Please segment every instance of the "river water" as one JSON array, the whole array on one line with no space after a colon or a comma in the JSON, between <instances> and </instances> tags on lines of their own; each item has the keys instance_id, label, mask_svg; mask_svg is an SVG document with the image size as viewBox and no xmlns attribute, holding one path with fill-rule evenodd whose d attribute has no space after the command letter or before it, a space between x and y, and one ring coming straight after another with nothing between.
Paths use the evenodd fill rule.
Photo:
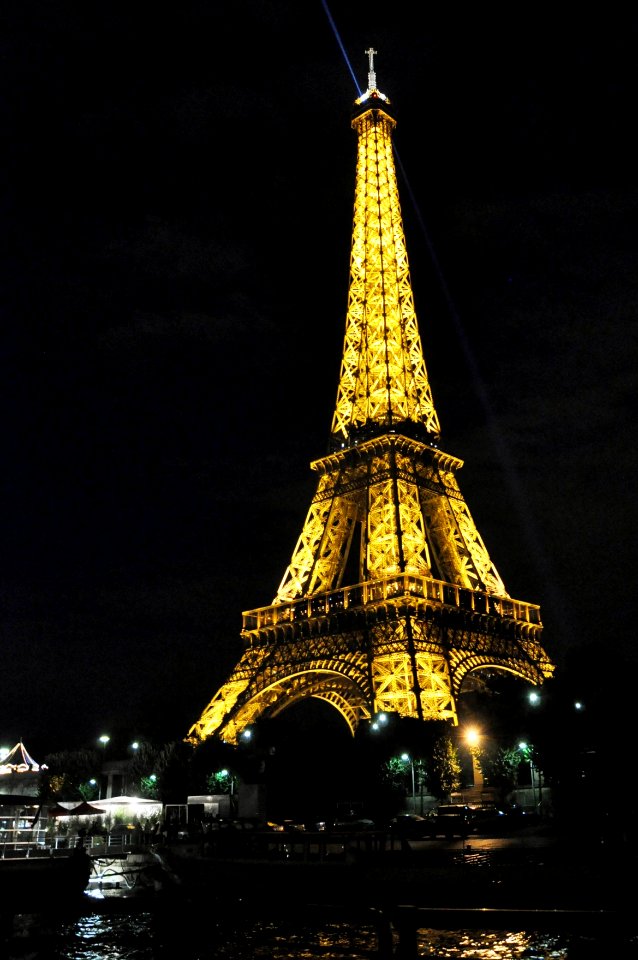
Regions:
<instances>
[{"instance_id":1,"label":"river water","mask_svg":"<svg viewBox=\"0 0 638 960\"><path fill-rule=\"evenodd\" d=\"M244 916L231 910L222 915L215 908L184 912L180 903L173 912L166 904L161 911L140 909L109 911L84 909L80 915L57 919L47 914L23 914L14 918L12 931L6 931L3 955L8 960L223 960L360 960L379 958L379 938L374 923L359 919L354 922L321 916L272 920ZM604 944L589 938L515 931L423 930L417 936L417 954L419 958L462 960L578 960L603 957L607 960L621 960L630 955L638 955L638 938L620 945ZM397 956L398 938L393 933L392 955Z\"/></svg>"},{"instance_id":2,"label":"river water","mask_svg":"<svg viewBox=\"0 0 638 960\"><path fill-rule=\"evenodd\" d=\"M360 905L357 910L308 904L307 875L273 870L271 865L261 874L253 863L250 870L251 884L247 885L245 866L234 877L229 863L213 863L203 885L166 884L166 870L158 887L154 872L147 888L138 882L109 887L103 874L72 910L39 903L39 912L3 916L0 902L0 960L263 960L393 960L400 955L398 933L386 924L376 925L379 914ZM564 933L526 932L516 928L506 931L467 929L417 931L416 950L404 952L405 960L548 960L621 960L638 956L638 923L634 934L631 897L623 897L621 908L628 921L621 937L605 918L605 939ZM611 895L605 898L607 912L617 903L616 891L622 895L621 871L612 862L588 868L586 859L560 875L568 892L583 874L585 890L591 878L597 877ZM532 847L513 875L518 886L525 880L535 890L545 891L553 875L545 854L536 864ZM461 867L446 869L451 891L441 901L453 903L459 880L477 876L486 895L501 875L492 864L489 874L465 872L474 870L463 861ZM348 878L348 889L365 875L370 900L377 896L377 878L369 864ZM322 892L335 893L335 873L322 875ZM407 888L392 887L393 895L404 896ZM411 876L407 862L400 875ZM415 902L399 898L398 903Z\"/></svg>"}]
</instances>

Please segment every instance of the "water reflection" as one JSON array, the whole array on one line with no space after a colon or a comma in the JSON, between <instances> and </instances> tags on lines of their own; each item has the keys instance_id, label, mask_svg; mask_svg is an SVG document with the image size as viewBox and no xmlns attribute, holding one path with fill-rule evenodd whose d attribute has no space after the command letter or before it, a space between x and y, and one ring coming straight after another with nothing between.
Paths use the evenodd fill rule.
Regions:
<instances>
[{"instance_id":1,"label":"water reflection","mask_svg":"<svg viewBox=\"0 0 638 960\"><path fill-rule=\"evenodd\" d=\"M65 924L56 937L55 956L69 960L154 960L161 955L156 953L151 934L151 914L115 916L91 914L78 918L75 922Z\"/></svg>"},{"instance_id":2,"label":"water reflection","mask_svg":"<svg viewBox=\"0 0 638 960\"><path fill-rule=\"evenodd\" d=\"M158 920L157 916L149 912L135 915L108 915L92 914L81 917L58 928L54 956L72 960L175 960L260 960L369 960L380 957L378 933L373 924L329 923L325 922L314 925L237 919L207 917L195 922L178 914ZM519 932L421 930L417 942L419 958L444 958L448 960L567 960L571 957L569 937ZM396 953L397 941L395 937L392 952Z\"/></svg>"},{"instance_id":3,"label":"water reflection","mask_svg":"<svg viewBox=\"0 0 638 960\"><path fill-rule=\"evenodd\" d=\"M569 956L567 938L539 934L518 932L470 931L422 931L418 939L418 948L420 956L469 960L526 960L562 960Z\"/></svg>"}]
</instances>

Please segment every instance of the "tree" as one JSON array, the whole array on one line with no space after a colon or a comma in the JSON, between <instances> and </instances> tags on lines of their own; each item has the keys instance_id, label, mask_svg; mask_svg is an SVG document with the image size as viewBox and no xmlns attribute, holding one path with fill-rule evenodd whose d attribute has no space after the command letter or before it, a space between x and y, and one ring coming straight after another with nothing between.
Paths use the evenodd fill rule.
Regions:
<instances>
[{"instance_id":1,"label":"tree","mask_svg":"<svg viewBox=\"0 0 638 960\"><path fill-rule=\"evenodd\" d=\"M486 786L492 786L497 790L500 802L504 805L508 796L516 786L518 768L521 761L520 750L516 747L504 747L488 742L480 747L477 752L477 760L480 766Z\"/></svg>"},{"instance_id":2,"label":"tree","mask_svg":"<svg viewBox=\"0 0 638 960\"><path fill-rule=\"evenodd\" d=\"M41 783L41 799L45 802L50 799L95 799L95 786L89 782L99 776L102 759L98 751L91 749L81 749L72 751L62 751L48 755L44 760L48 770Z\"/></svg>"},{"instance_id":3,"label":"tree","mask_svg":"<svg viewBox=\"0 0 638 960\"><path fill-rule=\"evenodd\" d=\"M181 741L172 741L157 748L155 773L157 786L157 796L164 803L184 803L188 794L189 764L192 753L192 746Z\"/></svg>"},{"instance_id":4,"label":"tree","mask_svg":"<svg viewBox=\"0 0 638 960\"><path fill-rule=\"evenodd\" d=\"M456 747L449 732L445 732L438 737L434 743L432 753L432 761L429 769L428 784L429 791L435 796L442 799L459 789L461 781L461 766Z\"/></svg>"},{"instance_id":5,"label":"tree","mask_svg":"<svg viewBox=\"0 0 638 960\"><path fill-rule=\"evenodd\" d=\"M160 771L166 763L166 756L162 748L147 742L142 742L137 749L129 764L129 775L130 781L138 786L141 796L147 799L159 799L159 788L158 777Z\"/></svg>"}]
</instances>

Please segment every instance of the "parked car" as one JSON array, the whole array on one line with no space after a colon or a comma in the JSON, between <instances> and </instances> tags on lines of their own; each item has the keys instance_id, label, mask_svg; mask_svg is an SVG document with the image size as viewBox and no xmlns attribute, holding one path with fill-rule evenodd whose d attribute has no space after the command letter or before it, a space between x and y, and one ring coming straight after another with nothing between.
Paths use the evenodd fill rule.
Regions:
<instances>
[{"instance_id":1,"label":"parked car","mask_svg":"<svg viewBox=\"0 0 638 960\"><path fill-rule=\"evenodd\" d=\"M283 826L255 817L239 817L235 818L215 818L208 822L208 832L219 831L230 831L243 832L247 831L260 832L265 832L280 831L284 829Z\"/></svg>"},{"instance_id":2,"label":"parked car","mask_svg":"<svg viewBox=\"0 0 638 960\"><path fill-rule=\"evenodd\" d=\"M460 804L441 804L428 815L428 836L432 837L443 836L451 840L454 836L465 838L474 830L473 813L469 806Z\"/></svg>"},{"instance_id":3,"label":"parked car","mask_svg":"<svg viewBox=\"0 0 638 960\"><path fill-rule=\"evenodd\" d=\"M338 820L333 823L332 828L335 832L359 832L373 830L377 829L375 823L369 818L357 818Z\"/></svg>"},{"instance_id":4,"label":"parked car","mask_svg":"<svg viewBox=\"0 0 638 960\"><path fill-rule=\"evenodd\" d=\"M407 813L398 815L391 819L389 823L389 829L392 835L402 838L422 839L431 835L431 825L430 818L416 814Z\"/></svg>"},{"instance_id":5,"label":"parked car","mask_svg":"<svg viewBox=\"0 0 638 960\"><path fill-rule=\"evenodd\" d=\"M493 808L488 810L483 809L477 810L475 814L474 825L476 833L485 836L492 836L511 835L527 828L536 826L541 821L537 811L526 811L519 808L511 808L504 810Z\"/></svg>"}]
</instances>

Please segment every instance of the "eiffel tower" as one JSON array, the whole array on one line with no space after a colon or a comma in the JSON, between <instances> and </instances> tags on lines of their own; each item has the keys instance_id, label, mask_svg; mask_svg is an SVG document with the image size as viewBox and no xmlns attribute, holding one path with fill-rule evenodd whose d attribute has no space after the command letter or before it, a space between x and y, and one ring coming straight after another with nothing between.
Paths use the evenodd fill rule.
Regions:
<instances>
[{"instance_id":1,"label":"eiffel tower","mask_svg":"<svg viewBox=\"0 0 638 960\"><path fill-rule=\"evenodd\" d=\"M231 674L190 729L188 738L193 744L213 735L233 744L256 719L274 717L305 698L320 698L341 713L353 735L360 723L383 713L458 724L457 702L465 679L466 688L481 671L504 671L537 686L552 675L554 667L541 645L542 627L539 605L510 598L470 514L455 475L464 462L438 448L440 430L427 373L414 305L393 154L394 121L389 99L377 89L373 49L368 49L368 89L355 103L351 124L357 136L356 180L346 329L336 403L327 455L310 463L318 478L317 488L290 562L271 605L243 612L244 652Z\"/></svg>"}]
</instances>

